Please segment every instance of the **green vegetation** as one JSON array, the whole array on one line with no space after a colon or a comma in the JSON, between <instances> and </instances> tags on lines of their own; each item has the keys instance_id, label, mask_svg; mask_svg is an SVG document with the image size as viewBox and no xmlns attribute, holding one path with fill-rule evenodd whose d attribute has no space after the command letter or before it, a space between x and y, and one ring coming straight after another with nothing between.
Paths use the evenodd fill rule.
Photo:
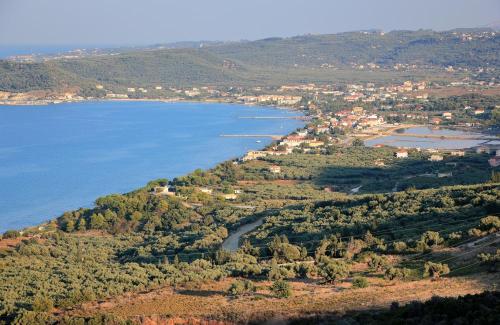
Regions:
<instances>
[{"instance_id":1,"label":"green vegetation","mask_svg":"<svg viewBox=\"0 0 500 325\"><path fill-rule=\"evenodd\" d=\"M500 62L497 54L499 47L499 36L476 37L472 40L464 41L454 31L440 32L422 30L418 31L395 31L384 34L377 32L353 32L330 35L311 35L286 38L273 38L250 42L241 42L207 46L202 48L166 49L150 51L133 51L114 56L103 56L69 60L61 59L36 64L0 62L0 90L19 92L31 90L50 89L67 85L81 88L82 93L89 93L96 83L105 84L108 89L122 91L128 86L148 86L159 84L171 86L233 85L273 85L291 82L322 82L403 78L405 73L392 70L395 64L419 66L417 71L412 71L413 75L432 74L430 67L444 68L448 66L474 68L482 67L499 68ZM378 65L382 68L373 72L353 69L353 65L363 66L369 63ZM486 80L497 74L483 71L480 77ZM485 32L479 29L477 33Z\"/></svg>"},{"instance_id":2,"label":"green vegetation","mask_svg":"<svg viewBox=\"0 0 500 325\"><path fill-rule=\"evenodd\" d=\"M355 288L365 288L369 286L369 284L368 280L364 277L355 277L352 282L352 286Z\"/></svg>"},{"instance_id":3,"label":"green vegetation","mask_svg":"<svg viewBox=\"0 0 500 325\"><path fill-rule=\"evenodd\" d=\"M459 324L492 324L496 323L500 316L500 312L498 306L500 303L500 292L486 292L476 295L468 295L455 298L450 298L434 297L429 300L424 302L414 301L401 307L396 301L392 304L390 309L381 311L379 310L372 310L360 312L350 312L345 315L341 316L333 314L299 318L291 320L290 324L296 325L307 324L340 324L344 323L351 324L436 324L440 323Z\"/></svg>"},{"instance_id":4,"label":"green vegetation","mask_svg":"<svg viewBox=\"0 0 500 325\"><path fill-rule=\"evenodd\" d=\"M433 279L437 279L442 275L449 274L450 270L447 264L428 262L426 262L424 266L424 276L429 276L433 278Z\"/></svg>"},{"instance_id":5,"label":"green vegetation","mask_svg":"<svg viewBox=\"0 0 500 325\"><path fill-rule=\"evenodd\" d=\"M364 288L378 281L392 282L421 280L424 276L435 279L498 269L498 245L492 238L500 230L498 169L488 167L488 154L467 153L463 158L445 154L443 162L428 161L430 153L410 150L408 159L394 158L394 148L368 148L360 141L354 141L352 146L339 146L322 134L320 139L330 143L320 148L296 148L292 154L265 157L250 161L226 161L209 170L198 170L173 180L159 179L130 193L108 195L97 199L94 207L67 212L42 227L20 231L11 230L2 235L8 244L0 247L0 323L94 323L107 322L121 324L126 321L106 316L62 318L51 314L56 309L65 311L85 302L115 297L124 293L145 291L165 286L198 289L207 282L233 278L220 292L243 299L266 299L266 295L254 295L257 289L253 281L271 281L270 291L275 298L289 298L292 294L291 283L300 281L352 290L343 282L352 282L352 289ZM101 69L88 70L86 64L102 64L101 58L55 64L92 79L92 74L99 74L100 82L116 82L117 87L128 78L128 68L139 69L141 53L132 53L122 60L119 71L107 70L105 75L100 74ZM245 234L238 251L232 253L221 248L224 240L239 227L257 221L263 224ZM432 100L425 109L432 111L451 104ZM482 102L484 98L457 98L456 108L466 100ZM159 64L154 52L147 54L152 66ZM206 49L217 63L216 47ZM265 44L282 44L289 40L266 40ZM465 257L453 252L463 250L472 247ZM165 195L166 186L175 190L175 195ZM281 171L273 174L269 168L275 164ZM201 51L191 49L191 60ZM236 74L246 63L236 63ZM195 61L185 60L185 65L196 66ZM165 66L163 73L168 74L171 67ZM339 110L342 105L329 107ZM184 55L180 49L175 55Z\"/></svg>"},{"instance_id":6,"label":"green vegetation","mask_svg":"<svg viewBox=\"0 0 500 325\"><path fill-rule=\"evenodd\" d=\"M327 152L315 154L296 153L285 156L274 156L238 164L227 162L207 171L198 170L170 182L161 178L131 193L110 195L97 199L94 208L68 212L44 226L46 230L26 232L36 237L26 238L16 231L7 231L3 237L19 241L16 247L0 250L0 319L10 322L19 317L49 317L52 307L69 308L84 302L116 296L126 292L146 290L166 285L195 287L203 282L231 277L243 278L232 283L228 291L230 295L245 295L256 291L251 279L268 279L274 282L271 291L278 297L287 297L291 293L288 281L303 279L336 285L354 275L353 288L366 286L364 278L376 275L394 281L420 279L424 274L436 278L440 276L454 276L454 270L464 266L451 257L434 255L435 251L490 236L500 229L498 215L500 190L497 182L417 190L438 185L478 183L491 180L491 169L485 167L485 155L446 158L455 163L456 179L439 179L423 184L416 178L404 177L448 166L428 162L424 154L411 151L409 160L401 161L393 158L393 149L354 147L330 147ZM222 241L238 227L262 218L264 224L247 234L238 252L232 253L220 249ZM490 252L476 251L472 256L480 270L496 270L497 257ZM324 192L324 186L346 191L361 183L370 194L351 196L337 192ZM176 187L177 196L159 195L155 188L168 185ZM241 192L235 201L223 201L222 194L233 193L237 188ZM394 185L392 181L406 184L404 192L388 193ZM270 164L281 165L282 173L274 176L267 171ZM362 274L355 270L354 265L362 263L368 267ZM387 167L382 168L374 166L376 159L384 159ZM203 193L199 187L209 187L214 193Z\"/></svg>"},{"instance_id":7,"label":"green vegetation","mask_svg":"<svg viewBox=\"0 0 500 325\"><path fill-rule=\"evenodd\" d=\"M324 250L327 256L342 257L349 252L349 244L355 251L356 245L355 239L363 239L364 243L380 251L409 252L424 252L432 246L443 244L445 238L454 233L460 232L465 236L469 230L481 223L481 219L489 214L498 211L499 185L460 186L425 190L413 190L384 195L378 194L350 197L339 197L333 201L310 203L287 207L276 212L266 218L264 224L248 236L253 244L268 242L276 235L286 234L291 244L304 244L310 252L323 245L325 237L335 249ZM491 227L496 223L497 217L491 217L482 222Z\"/></svg>"},{"instance_id":8,"label":"green vegetation","mask_svg":"<svg viewBox=\"0 0 500 325\"><path fill-rule=\"evenodd\" d=\"M270 291L278 298L289 298L292 294L292 290L290 285L287 281L283 280L278 280L274 282L270 288Z\"/></svg>"},{"instance_id":9,"label":"green vegetation","mask_svg":"<svg viewBox=\"0 0 500 325\"><path fill-rule=\"evenodd\" d=\"M228 290L228 294L235 296L252 293L256 291L256 288L252 281L246 280L242 280L244 281L236 281L232 283Z\"/></svg>"}]
</instances>

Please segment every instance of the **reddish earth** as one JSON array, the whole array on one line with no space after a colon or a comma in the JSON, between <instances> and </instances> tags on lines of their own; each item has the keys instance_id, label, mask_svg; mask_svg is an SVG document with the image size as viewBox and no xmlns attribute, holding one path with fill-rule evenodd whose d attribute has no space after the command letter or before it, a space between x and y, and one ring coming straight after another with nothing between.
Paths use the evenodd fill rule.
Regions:
<instances>
[{"instance_id":1,"label":"reddish earth","mask_svg":"<svg viewBox=\"0 0 500 325\"><path fill-rule=\"evenodd\" d=\"M498 275L490 274L483 274L478 276L446 278L434 281L428 279L408 282L390 282L376 275L369 277L370 287L361 289L353 289L350 282L346 281L335 285L322 285L312 281L292 281L293 295L290 299L278 299L273 297L268 290L270 283L266 281L256 281L255 283L259 289L256 294L236 298L228 296L225 292L234 279L227 279L202 285L199 289L175 289L167 287L147 292L120 296L101 303L87 303L79 309L67 313L75 315L89 315L99 313L109 313L122 317L139 320L146 324L230 324L208 321L212 319L239 322L251 320L279 319L332 312L343 313L350 310L364 310L376 308L388 308L394 300L402 304L417 300L427 300L434 296L455 296L478 293L491 289L491 285L499 281Z\"/></svg>"}]
</instances>

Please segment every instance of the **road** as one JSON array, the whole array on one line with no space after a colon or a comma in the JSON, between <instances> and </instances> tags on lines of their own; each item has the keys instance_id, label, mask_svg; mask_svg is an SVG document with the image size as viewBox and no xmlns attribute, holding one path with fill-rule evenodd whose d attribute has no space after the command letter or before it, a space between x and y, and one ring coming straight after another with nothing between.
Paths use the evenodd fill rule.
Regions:
<instances>
[{"instance_id":1,"label":"road","mask_svg":"<svg viewBox=\"0 0 500 325\"><path fill-rule=\"evenodd\" d=\"M232 252L234 252L238 250L240 241L242 236L247 233L253 230L259 226L263 224L263 222L264 218L260 218L252 223L244 225L237 229L237 231L230 235L222 244L222 249Z\"/></svg>"}]
</instances>

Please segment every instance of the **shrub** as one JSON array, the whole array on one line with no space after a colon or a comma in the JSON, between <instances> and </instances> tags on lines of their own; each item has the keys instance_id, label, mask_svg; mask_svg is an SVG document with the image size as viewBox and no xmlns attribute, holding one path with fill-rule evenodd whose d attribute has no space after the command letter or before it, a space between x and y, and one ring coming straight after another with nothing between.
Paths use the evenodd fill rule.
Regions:
<instances>
[{"instance_id":1,"label":"shrub","mask_svg":"<svg viewBox=\"0 0 500 325\"><path fill-rule=\"evenodd\" d=\"M311 263L300 263L295 265L295 271L298 277L303 278L311 278L316 272L317 271L315 265Z\"/></svg>"},{"instance_id":2,"label":"shrub","mask_svg":"<svg viewBox=\"0 0 500 325\"><path fill-rule=\"evenodd\" d=\"M292 290L290 285L288 281L282 280L278 280L274 282L270 288L270 291L278 298L287 298L291 296L292 294Z\"/></svg>"},{"instance_id":3,"label":"shrub","mask_svg":"<svg viewBox=\"0 0 500 325\"><path fill-rule=\"evenodd\" d=\"M397 279L402 280L408 278L410 274L410 270L406 268L399 268L391 267L386 269L384 276L386 279L391 280Z\"/></svg>"},{"instance_id":4,"label":"shrub","mask_svg":"<svg viewBox=\"0 0 500 325\"><path fill-rule=\"evenodd\" d=\"M353 289L354 288L365 288L369 286L369 284L368 280L364 277L355 277L352 282Z\"/></svg>"},{"instance_id":5,"label":"shrub","mask_svg":"<svg viewBox=\"0 0 500 325\"><path fill-rule=\"evenodd\" d=\"M448 235L448 239L453 241L460 240L462 237L462 233L460 232L453 232Z\"/></svg>"},{"instance_id":6,"label":"shrub","mask_svg":"<svg viewBox=\"0 0 500 325\"><path fill-rule=\"evenodd\" d=\"M325 263L320 266L320 274L324 277L326 281L331 282L335 282L342 279L346 278L349 274L350 270L350 266L346 262L339 260L332 260L326 263Z\"/></svg>"},{"instance_id":7,"label":"shrub","mask_svg":"<svg viewBox=\"0 0 500 325\"><path fill-rule=\"evenodd\" d=\"M489 216L482 218L480 221L480 228L488 233L493 233L499 230L500 230L500 218L496 216Z\"/></svg>"},{"instance_id":8,"label":"shrub","mask_svg":"<svg viewBox=\"0 0 500 325\"><path fill-rule=\"evenodd\" d=\"M430 262L430 261L425 263L424 268L424 277L432 277L433 279L437 279L442 275L447 274L451 271L450 270L447 264L438 263Z\"/></svg>"},{"instance_id":9,"label":"shrub","mask_svg":"<svg viewBox=\"0 0 500 325\"><path fill-rule=\"evenodd\" d=\"M388 264L387 258L383 256L375 255L377 254L373 254L370 257L369 261L368 259L368 266L375 271L377 271L381 270L387 266Z\"/></svg>"},{"instance_id":10,"label":"shrub","mask_svg":"<svg viewBox=\"0 0 500 325\"><path fill-rule=\"evenodd\" d=\"M35 312L47 312L51 310L54 306L53 301L46 295L39 295L34 298L34 300L32 306L32 310Z\"/></svg>"},{"instance_id":11,"label":"shrub","mask_svg":"<svg viewBox=\"0 0 500 325\"><path fill-rule=\"evenodd\" d=\"M19 237L20 235L21 234L17 231L15 230L8 230L2 235L3 239L14 239Z\"/></svg>"},{"instance_id":12,"label":"shrub","mask_svg":"<svg viewBox=\"0 0 500 325\"><path fill-rule=\"evenodd\" d=\"M406 243L402 241L398 241L393 243L393 248L395 252L400 253L404 252L407 248L407 244Z\"/></svg>"},{"instance_id":13,"label":"shrub","mask_svg":"<svg viewBox=\"0 0 500 325\"><path fill-rule=\"evenodd\" d=\"M244 294L252 293L256 291L256 288L252 281L246 280L242 280L244 281L236 281L232 283L227 292L231 295L236 296Z\"/></svg>"},{"instance_id":14,"label":"shrub","mask_svg":"<svg viewBox=\"0 0 500 325\"><path fill-rule=\"evenodd\" d=\"M500 249L497 249L495 254L486 253L482 253L478 255L478 257L483 265L486 265L491 272L497 272L500 260Z\"/></svg>"},{"instance_id":15,"label":"shrub","mask_svg":"<svg viewBox=\"0 0 500 325\"><path fill-rule=\"evenodd\" d=\"M431 231L427 231L422 235L420 240L427 245L427 246L432 247L439 245L442 243L443 243L444 239L440 236L439 232Z\"/></svg>"}]
</instances>

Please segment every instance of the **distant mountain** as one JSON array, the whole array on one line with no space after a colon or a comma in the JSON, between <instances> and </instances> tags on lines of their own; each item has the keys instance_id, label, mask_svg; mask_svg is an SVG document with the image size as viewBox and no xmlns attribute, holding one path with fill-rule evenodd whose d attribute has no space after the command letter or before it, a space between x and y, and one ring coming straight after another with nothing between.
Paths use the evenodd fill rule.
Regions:
<instances>
[{"instance_id":1,"label":"distant mountain","mask_svg":"<svg viewBox=\"0 0 500 325\"><path fill-rule=\"evenodd\" d=\"M493 22L487 25L486 27L491 29L495 31L500 31L500 20Z\"/></svg>"},{"instance_id":2,"label":"distant mountain","mask_svg":"<svg viewBox=\"0 0 500 325\"><path fill-rule=\"evenodd\" d=\"M356 73L367 65L390 69L395 65L414 65L419 69L431 69L450 66L471 68L490 67L500 68L500 34L491 33L490 29L462 29L438 33L430 30L381 32L377 31L364 31L325 35L306 35L287 38L271 38L247 42L185 42L134 49L116 54L93 56L75 59L61 58L39 63L24 63L0 62L0 90L17 91L73 86L82 88L93 87L97 83L105 84L109 88L121 89L127 86L146 86L157 84L168 86L223 85L263 85L290 82L328 82L356 77Z\"/></svg>"}]
</instances>

